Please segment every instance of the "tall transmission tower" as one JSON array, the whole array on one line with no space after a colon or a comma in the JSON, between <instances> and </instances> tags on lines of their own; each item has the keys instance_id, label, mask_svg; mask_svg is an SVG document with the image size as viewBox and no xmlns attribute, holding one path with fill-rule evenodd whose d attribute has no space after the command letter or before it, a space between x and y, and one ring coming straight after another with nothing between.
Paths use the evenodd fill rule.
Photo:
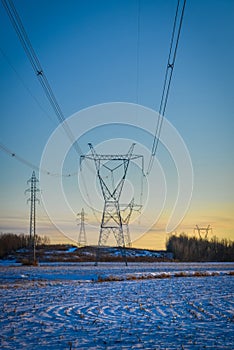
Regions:
<instances>
[{"instance_id":1,"label":"tall transmission tower","mask_svg":"<svg viewBox=\"0 0 234 350\"><path fill-rule=\"evenodd\" d=\"M117 154L111 155L101 154L97 154L91 143L89 143L91 154L81 156L81 161L85 158L94 161L98 178L104 201L104 205L100 230L96 260L96 265L98 264L100 251L100 247L105 246L110 234L113 233L118 246L121 250L122 255L127 266L126 254L124 249L125 247L125 241L124 237L122 217L121 217L119 200L122 192L128 169L130 161L144 157L141 155L132 154L135 144L132 144L127 154ZM114 175L116 172L118 176L117 180Z\"/></svg>"},{"instance_id":2,"label":"tall transmission tower","mask_svg":"<svg viewBox=\"0 0 234 350\"><path fill-rule=\"evenodd\" d=\"M84 208L82 208L81 212L77 214L78 219L79 221L78 226L79 224L80 228L78 239L78 246L87 246L87 240L85 228L85 215Z\"/></svg>"},{"instance_id":3,"label":"tall transmission tower","mask_svg":"<svg viewBox=\"0 0 234 350\"><path fill-rule=\"evenodd\" d=\"M31 178L26 183L31 185L30 186L25 192L29 192L30 194L30 198L26 201L31 203L30 204L30 219L29 238L29 242L31 249L33 246L33 257L34 263L36 260L35 254L36 236L36 202L40 202L39 201L37 197L37 192L39 192L39 190L37 187L37 183L40 181L36 178L35 171L33 171Z\"/></svg>"},{"instance_id":4,"label":"tall transmission tower","mask_svg":"<svg viewBox=\"0 0 234 350\"><path fill-rule=\"evenodd\" d=\"M131 216L133 211L140 211L142 207L142 205L138 205L134 203L134 197L128 205L121 204L121 207L123 207L122 211L121 209L122 222L124 234L125 243L126 247L131 247L132 245L131 236L130 238L129 224Z\"/></svg>"},{"instance_id":5,"label":"tall transmission tower","mask_svg":"<svg viewBox=\"0 0 234 350\"><path fill-rule=\"evenodd\" d=\"M204 234L204 238L207 239L209 231L213 232L212 228L211 228L209 224L207 227L199 227L197 224L194 229L194 234L197 231L199 235L199 236L201 239L203 234Z\"/></svg>"}]
</instances>

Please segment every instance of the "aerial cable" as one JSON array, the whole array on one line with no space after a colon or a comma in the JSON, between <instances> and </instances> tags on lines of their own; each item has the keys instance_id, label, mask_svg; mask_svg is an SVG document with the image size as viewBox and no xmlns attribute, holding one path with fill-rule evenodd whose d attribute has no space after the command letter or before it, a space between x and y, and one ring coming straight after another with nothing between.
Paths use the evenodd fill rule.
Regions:
<instances>
[{"instance_id":1,"label":"aerial cable","mask_svg":"<svg viewBox=\"0 0 234 350\"><path fill-rule=\"evenodd\" d=\"M33 169L34 170L35 170L39 171L39 167L30 162L18 155L14 152L12 151L4 145L1 142L0 144L0 149L10 156L13 157L25 165Z\"/></svg>"},{"instance_id":2,"label":"aerial cable","mask_svg":"<svg viewBox=\"0 0 234 350\"><path fill-rule=\"evenodd\" d=\"M173 72L175 63L178 46L182 25L183 21L184 13L186 2L186 0L183 1L182 9L180 14L179 25L177 26L180 7L180 0L178 0L173 27L171 40L170 47L167 64L164 81L162 94L160 103L159 112L156 128L154 136L152 148L151 155L147 171L147 175L149 174L152 168L158 146L164 118L170 89Z\"/></svg>"},{"instance_id":3,"label":"aerial cable","mask_svg":"<svg viewBox=\"0 0 234 350\"><path fill-rule=\"evenodd\" d=\"M21 20L11 0L2 0L2 2L6 10L12 24L18 36L24 50L38 79L45 93L47 98L53 109L58 119L66 133L73 145L76 151L80 155L84 154L83 153L77 142L74 138L73 134L67 123L62 111L59 105L41 65L39 60L34 50L25 30ZM40 168L21 157L17 155L6 147L0 144L0 148L10 155L17 159L22 163L32 168L52 176L60 176L60 174L55 174L48 171ZM97 217L94 210L91 205L92 205L88 190L85 182L83 181L88 199L90 203L90 208L91 208L96 219ZM68 177L76 175L77 173L72 174L68 174L62 175L64 177Z\"/></svg>"},{"instance_id":4,"label":"aerial cable","mask_svg":"<svg viewBox=\"0 0 234 350\"><path fill-rule=\"evenodd\" d=\"M77 175L77 172L64 174L54 173L46 169L40 168L36 165L32 163L26 159L17 154L4 145L5 144L0 143L0 149L7 154L13 158L18 160L18 161L34 170L39 171L44 174L56 177L71 177Z\"/></svg>"},{"instance_id":5,"label":"aerial cable","mask_svg":"<svg viewBox=\"0 0 234 350\"><path fill-rule=\"evenodd\" d=\"M0 142L0 149L11 157L17 160L26 166L32 169L45 174L49 176L67 178L75 176L78 174L77 172L71 173L62 174L50 172L50 171L46 169L40 168L36 165L30 162L26 159L17 154ZM82 176L83 183L87 197L89 202L88 207L92 210L93 214L97 221L99 221L92 204L91 198L90 198L85 180L82 172L80 172L81 178Z\"/></svg>"},{"instance_id":6,"label":"aerial cable","mask_svg":"<svg viewBox=\"0 0 234 350\"><path fill-rule=\"evenodd\" d=\"M5 8L11 22L14 28L22 46L37 77L45 93L47 98L55 113L64 130L72 143L76 151L80 155L84 154L83 153L77 142L74 137L73 133L67 123L62 111L56 98L45 74L43 70L39 60L34 50L26 32L19 15L16 10L12 0L2 0L3 5ZM3 150L23 163L35 169L39 170L38 167L12 152L2 145L1 149ZM40 169L41 170L49 175L53 175L46 170ZM90 199L86 185L85 186L86 190L90 203L91 203ZM95 214L94 210L91 206L94 214ZM138 27L139 25L139 18L138 20ZM68 174L67 177L72 175ZM55 176L56 174L52 174Z\"/></svg>"},{"instance_id":7,"label":"aerial cable","mask_svg":"<svg viewBox=\"0 0 234 350\"><path fill-rule=\"evenodd\" d=\"M173 65L170 64L171 59L171 55L174 39L175 32L177 19L179 7L180 0L178 0L175 17L173 27L172 35L171 40L169 53L166 70L163 86L163 89L160 103L159 112L159 116L157 122L156 130L152 148L152 154L155 155L156 147L156 143L158 139L157 136L156 138L159 128L160 122L162 118L161 117L162 109L164 108L165 110L165 98L164 100L166 88L168 82L168 78L169 68L171 73L173 69Z\"/></svg>"},{"instance_id":8,"label":"aerial cable","mask_svg":"<svg viewBox=\"0 0 234 350\"><path fill-rule=\"evenodd\" d=\"M50 85L46 76L43 70L39 60L26 33L25 29L12 1L13 0L2 0L3 6L4 6L12 24L18 36L24 50L37 77L46 95L48 100L54 111L58 119L71 142L74 148L79 155L82 155L83 153L76 140L75 139L73 134L67 123L63 113L59 105Z\"/></svg>"}]
</instances>

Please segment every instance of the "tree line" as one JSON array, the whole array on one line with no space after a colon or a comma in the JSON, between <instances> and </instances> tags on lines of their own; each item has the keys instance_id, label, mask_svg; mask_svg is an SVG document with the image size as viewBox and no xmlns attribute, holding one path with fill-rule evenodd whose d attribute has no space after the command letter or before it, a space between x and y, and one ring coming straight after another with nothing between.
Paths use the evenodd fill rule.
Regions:
<instances>
[{"instance_id":1,"label":"tree line","mask_svg":"<svg viewBox=\"0 0 234 350\"><path fill-rule=\"evenodd\" d=\"M22 234L2 233L0 235L0 258L4 258L5 257L9 254L14 252L18 250L18 249L27 248L30 246L30 239L29 235ZM49 238L45 236L43 237L36 235L36 245L45 245L50 243L50 242Z\"/></svg>"},{"instance_id":2,"label":"tree line","mask_svg":"<svg viewBox=\"0 0 234 350\"><path fill-rule=\"evenodd\" d=\"M185 262L195 262L193 261L202 262L210 262L219 261L223 262L228 261L234 261L234 242L230 240L224 239L219 239L216 237L212 237L209 241L207 238L189 237L184 232L178 236L176 235L171 235L167 240L166 245L167 251L173 253L174 259Z\"/></svg>"}]
</instances>

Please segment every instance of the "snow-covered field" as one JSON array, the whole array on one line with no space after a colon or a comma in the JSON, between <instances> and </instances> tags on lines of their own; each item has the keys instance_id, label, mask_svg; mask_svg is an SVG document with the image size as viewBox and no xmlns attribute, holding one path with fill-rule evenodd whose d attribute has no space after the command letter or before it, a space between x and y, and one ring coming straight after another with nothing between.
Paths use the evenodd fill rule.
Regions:
<instances>
[{"instance_id":1,"label":"snow-covered field","mask_svg":"<svg viewBox=\"0 0 234 350\"><path fill-rule=\"evenodd\" d=\"M127 267L121 264L101 264L97 268L90 264L65 264L43 265L39 267L5 266L0 267L0 349L7 349L193 349L234 349L234 277L229 273L234 270L234 263L199 264L157 263L149 264L131 264ZM114 276L122 281L97 282ZM206 272L208 276L194 277L202 272ZM148 279L133 279L141 276L150 278ZM178 277L182 273L189 277Z\"/></svg>"}]
</instances>

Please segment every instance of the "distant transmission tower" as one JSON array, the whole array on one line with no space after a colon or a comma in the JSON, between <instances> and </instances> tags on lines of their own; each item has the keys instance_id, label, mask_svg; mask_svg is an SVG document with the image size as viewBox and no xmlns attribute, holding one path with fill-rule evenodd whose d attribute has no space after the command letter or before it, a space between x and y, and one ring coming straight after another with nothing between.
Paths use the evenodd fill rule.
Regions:
<instances>
[{"instance_id":1,"label":"distant transmission tower","mask_svg":"<svg viewBox=\"0 0 234 350\"><path fill-rule=\"evenodd\" d=\"M122 205L120 206L124 208L121 210L122 221L124 236L126 247L131 247L132 245L131 236L130 238L129 224L131 216L133 211L140 211L142 207L142 205L138 205L134 203L134 199L132 199L132 200L128 205L120 204Z\"/></svg>"},{"instance_id":2,"label":"distant transmission tower","mask_svg":"<svg viewBox=\"0 0 234 350\"><path fill-rule=\"evenodd\" d=\"M78 238L78 246L87 246L87 241L85 227L85 215L84 208L82 208L81 212L77 214L78 219L79 221L78 225L80 226L80 230Z\"/></svg>"},{"instance_id":3,"label":"distant transmission tower","mask_svg":"<svg viewBox=\"0 0 234 350\"><path fill-rule=\"evenodd\" d=\"M40 202L39 201L37 197L37 192L39 192L39 190L37 187L37 183L40 181L36 178L35 173L35 171L33 171L31 178L26 182L31 185L30 186L25 192L30 192L30 198L26 201L31 203L30 204L30 221L29 238L29 242L31 249L33 246L33 259L35 262L35 258L36 230L36 202Z\"/></svg>"},{"instance_id":4,"label":"distant transmission tower","mask_svg":"<svg viewBox=\"0 0 234 350\"><path fill-rule=\"evenodd\" d=\"M201 239L203 234L204 234L204 238L207 239L209 231L213 232L212 231L212 229L209 224L207 227L199 227L197 224L194 229L194 234L197 231L199 235L199 236Z\"/></svg>"},{"instance_id":5,"label":"distant transmission tower","mask_svg":"<svg viewBox=\"0 0 234 350\"><path fill-rule=\"evenodd\" d=\"M95 161L96 170L104 200L104 206L100 230L97 253L96 260L96 266L99 260L100 248L106 245L110 233L113 233L119 248L125 248L125 242L123 228L122 217L121 217L119 200L122 192L128 169L129 163L132 160L144 157L141 155L137 155L133 154L134 145L133 143L126 155L117 154L113 155L97 154L90 142L89 145L92 154L89 155L81 156L81 161L85 158ZM126 254L124 249L120 250L127 266ZM114 175L117 171L118 175L118 180L115 180ZM108 182L108 177L111 180Z\"/></svg>"}]
</instances>

